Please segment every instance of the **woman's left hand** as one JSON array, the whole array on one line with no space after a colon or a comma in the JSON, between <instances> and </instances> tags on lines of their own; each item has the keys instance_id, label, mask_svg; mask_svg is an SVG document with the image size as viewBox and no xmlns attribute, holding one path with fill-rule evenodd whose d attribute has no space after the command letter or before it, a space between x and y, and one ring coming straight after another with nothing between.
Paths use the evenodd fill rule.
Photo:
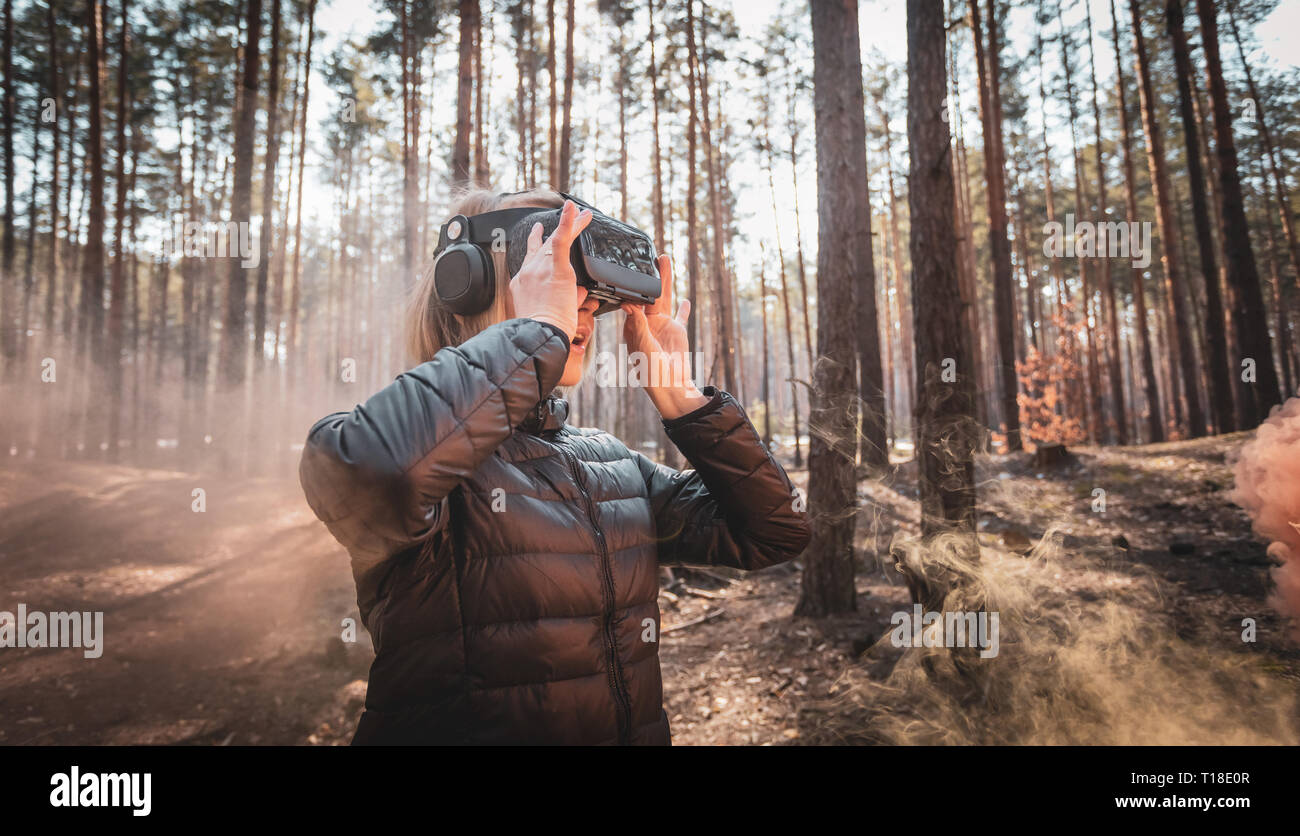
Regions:
<instances>
[{"instance_id":1,"label":"woman's left hand","mask_svg":"<svg viewBox=\"0 0 1300 836\"><path fill-rule=\"evenodd\" d=\"M673 279L671 257L662 255L656 260L661 282L661 294L652 305L623 304L622 308L627 314L624 330L624 339L630 353L640 352L648 363L644 370L649 382L645 390L664 419L674 419L707 404L709 399L700 392L691 379L689 341L686 325L691 307L689 299L681 300L675 318L672 314L673 296Z\"/></svg>"}]
</instances>

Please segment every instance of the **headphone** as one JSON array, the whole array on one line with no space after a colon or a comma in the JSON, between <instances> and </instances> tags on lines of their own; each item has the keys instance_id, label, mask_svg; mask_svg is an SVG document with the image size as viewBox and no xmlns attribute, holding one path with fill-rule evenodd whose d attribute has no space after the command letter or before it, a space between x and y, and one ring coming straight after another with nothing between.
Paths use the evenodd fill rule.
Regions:
<instances>
[{"instance_id":1,"label":"headphone","mask_svg":"<svg viewBox=\"0 0 1300 836\"><path fill-rule=\"evenodd\" d=\"M436 258L433 269L435 293L442 304L454 313L464 316L478 314L488 309L494 301L496 286L495 264L492 254L492 247L504 248L510 228L525 217L542 210L537 207L524 207L490 212L474 216L456 215L441 227Z\"/></svg>"},{"instance_id":2,"label":"headphone","mask_svg":"<svg viewBox=\"0 0 1300 836\"><path fill-rule=\"evenodd\" d=\"M530 215L556 211L552 208L532 206L503 209L472 216L456 215L441 227L433 270L435 292L440 302L454 313L464 316L479 314L492 306L496 290L495 263L491 252L503 251L509 240L511 229ZM585 208L589 205L568 195L561 195Z\"/></svg>"}]
</instances>

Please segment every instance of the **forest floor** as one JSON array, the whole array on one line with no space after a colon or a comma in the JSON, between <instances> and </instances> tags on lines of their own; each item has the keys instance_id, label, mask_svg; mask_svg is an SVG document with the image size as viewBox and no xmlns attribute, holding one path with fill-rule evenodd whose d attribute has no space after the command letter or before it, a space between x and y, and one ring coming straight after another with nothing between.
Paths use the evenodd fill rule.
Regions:
<instances>
[{"instance_id":1,"label":"forest floor","mask_svg":"<svg viewBox=\"0 0 1300 836\"><path fill-rule=\"evenodd\" d=\"M340 640L343 618L358 618L347 558L306 506L295 483L272 480L217 481L179 473L98 464L9 462L0 467L0 610L105 611L105 653L93 660L76 650L0 649L0 744L341 744L349 741L364 699L371 644L360 624L355 644ZM1005 656L1020 659L1021 699L1082 674L1105 684L1106 694L1142 694L1135 705L1083 705L1096 732L1095 742L1294 741L1294 699L1300 680L1300 651L1284 637L1284 621L1267 604L1270 562L1243 512L1229 501L1232 456L1247 434L1125 449L1077 448L1075 461L1049 474L1033 470L1028 454L984 457L979 461L981 558L1000 581L1044 573L1050 594L1016 608L1050 607L1055 629L1047 655L1057 667L1077 656L1089 611L1143 633L1147 654L1160 657L1161 671L1133 666L1132 649L1110 636L1084 668L1032 682L1046 668L1026 664L1029 627ZM941 701L910 699L918 680L899 678L905 651L884 642L893 612L911 610L907 589L887 558L889 538L917 535L915 465L907 463L886 482L861 481L856 614L818 620L792 617L800 586L796 564L745 575L680 571L661 597L663 690L676 744L782 744L851 741L1056 742L1074 735L1051 726L1071 718L1022 704L1000 709L1025 721L966 728ZM1197 708L1200 736L1168 727L1159 717L1185 708L1186 691L1212 709ZM1258 620L1257 642L1241 641L1243 617ZM1215 673L1218 679L1177 679L1179 669ZM206 511L195 513L193 489L204 488ZM1104 513L1094 505L1099 486L1107 492ZM908 721L864 730L883 716L896 720Z\"/></svg>"}]
</instances>

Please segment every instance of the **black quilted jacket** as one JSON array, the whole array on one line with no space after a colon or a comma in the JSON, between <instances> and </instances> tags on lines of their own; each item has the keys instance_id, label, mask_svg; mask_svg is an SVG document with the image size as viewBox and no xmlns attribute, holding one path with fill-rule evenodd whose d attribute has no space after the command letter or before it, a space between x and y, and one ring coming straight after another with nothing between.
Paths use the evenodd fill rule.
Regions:
<instances>
[{"instance_id":1,"label":"black quilted jacket","mask_svg":"<svg viewBox=\"0 0 1300 836\"><path fill-rule=\"evenodd\" d=\"M732 397L706 386L709 404L665 425L668 435L695 468L681 472L656 464L603 431L569 427L565 402L550 395L564 368L569 343L560 330L532 319L516 319L493 326L406 373L351 412L328 415L311 429L300 465L300 479L311 507L350 554L361 614L375 646L366 703L353 743L668 744L658 655L658 565L703 564L756 569L798 557L810 537L804 513L796 510L793 487Z\"/></svg>"}]
</instances>

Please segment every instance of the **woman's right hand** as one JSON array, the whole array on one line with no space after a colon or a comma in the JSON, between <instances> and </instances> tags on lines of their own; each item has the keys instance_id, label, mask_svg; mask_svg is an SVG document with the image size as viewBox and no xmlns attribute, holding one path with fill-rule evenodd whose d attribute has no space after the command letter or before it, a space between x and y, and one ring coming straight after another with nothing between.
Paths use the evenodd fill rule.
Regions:
<instances>
[{"instance_id":1,"label":"woman's right hand","mask_svg":"<svg viewBox=\"0 0 1300 836\"><path fill-rule=\"evenodd\" d=\"M540 223L534 225L528 238L526 254L519 271L511 280L509 286L515 316L535 319L556 326L571 340L577 328L577 313L585 295L585 288L579 288L570 257L572 244L591 221L592 213L589 209L579 212L573 201L565 200L557 227L548 239L543 242L543 229Z\"/></svg>"}]
</instances>

